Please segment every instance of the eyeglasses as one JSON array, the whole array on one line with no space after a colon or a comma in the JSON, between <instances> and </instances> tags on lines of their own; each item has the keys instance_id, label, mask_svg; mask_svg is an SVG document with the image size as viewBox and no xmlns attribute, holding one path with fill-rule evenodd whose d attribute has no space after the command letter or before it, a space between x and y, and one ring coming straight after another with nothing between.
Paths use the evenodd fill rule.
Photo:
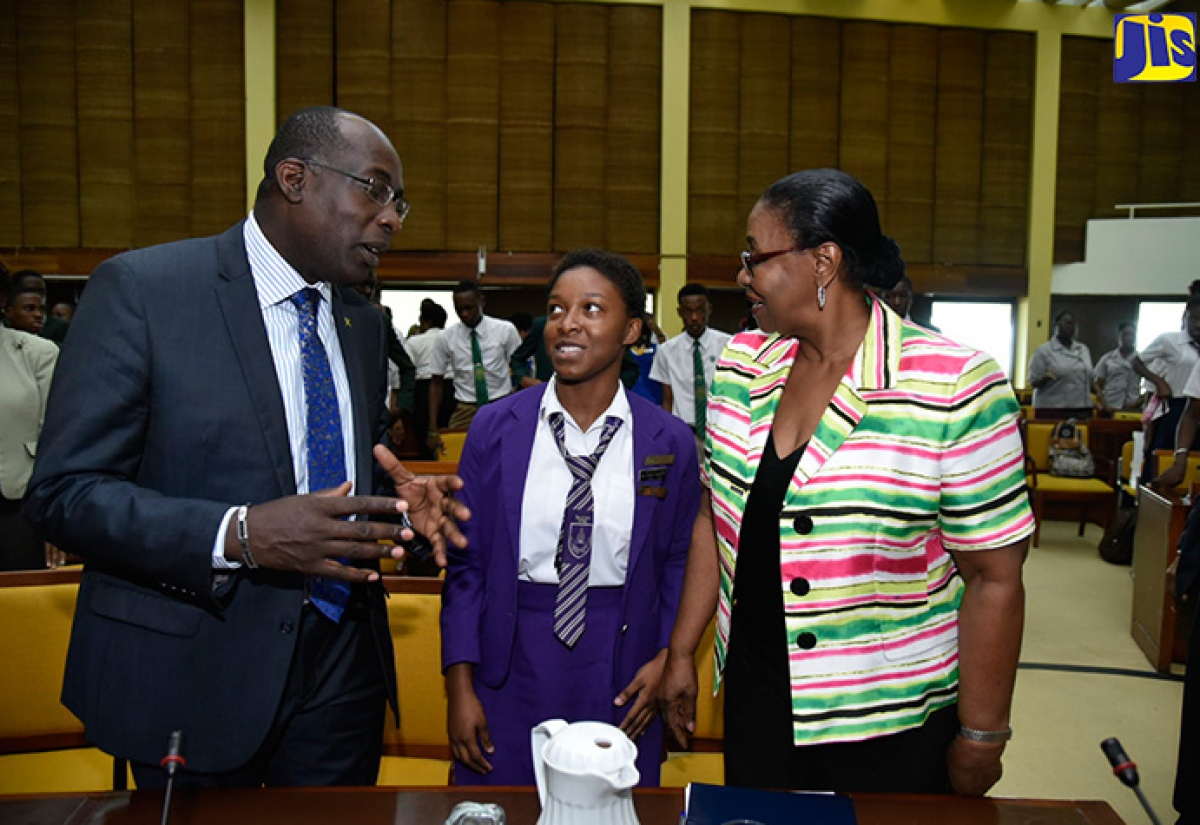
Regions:
<instances>
[{"instance_id":1,"label":"eyeglasses","mask_svg":"<svg viewBox=\"0 0 1200 825\"><path fill-rule=\"evenodd\" d=\"M799 245L795 245L789 248L770 252L752 253L747 250L742 251L740 255L743 268L753 277L755 274L755 269L758 265L771 259L792 252L804 251L807 247Z\"/></svg>"},{"instance_id":2,"label":"eyeglasses","mask_svg":"<svg viewBox=\"0 0 1200 825\"><path fill-rule=\"evenodd\" d=\"M370 199L381 207L386 207L394 203L400 221L402 224L410 210L410 204L392 186L377 178L360 176L314 159L305 159L305 163L312 166L320 167L339 174L353 181L362 187Z\"/></svg>"}]
</instances>

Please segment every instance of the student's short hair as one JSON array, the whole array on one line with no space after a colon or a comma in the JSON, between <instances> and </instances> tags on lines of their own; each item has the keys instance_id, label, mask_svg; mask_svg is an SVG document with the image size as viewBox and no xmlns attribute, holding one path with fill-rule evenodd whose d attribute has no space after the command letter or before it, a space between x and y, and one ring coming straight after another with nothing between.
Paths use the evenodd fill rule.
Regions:
<instances>
[{"instance_id":1,"label":"student's short hair","mask_svg":"<svg viewBox=\"0 0 1200 825\"><path fill-rule=\"evenodd\" d=\"M710 300L710 294L708 289L703 284L686 284L677 292L677 302L681 303L684 298L696 296L704 297L706 300Z\"/></svg>"},{"instance_id":2,"label":"student's short hair","mask_svg":"<svg viewBox=\"0 0 1200 825\"><path fill-rule=\"evenodd\" d=\"M419 317L421 322L425 323L427 326L439 328L444 327L447 321L448 317L447 311L438 304L430 299L426 299L422 302Z\"/></svg>"},{"instance_id":3,"label":"student's short hair","mask_svg":"<svg viewBox=\"0 0 1200 825\"><path fill-rule=\"evenodd\" d=\"M1117 330L1118 334L1122 332L1127 329L1135 329L1135 324L1129 321L1120 322L1117 326Z\"/></svg>"},{"instance_id":4,"label":"student's short hair","mask_svg":"<svg viewBox=\"0 0 1200 825\"><path fill-rule=\"evenodd\" d=\"M593 269L609 280L615 285L625 304L629 319L643 320L645 312L646 292L641 273L634 265L621 255L597 248L584 248L567 253L554 268L547 291L551 292L560 276L570 270L586 267Z\"/></svg>"},{"instance_id":5,"label":"student's short hair","mask_svg":"<svg viewBox=\"0 0 1200 825\"><path fill-rule=\"evenodd\" d=\"M453 295L459 295L469 293L473 293L477 295L481 295L481 290L478 282L473 280L460 280L454 287L452 291Z\"/></svg>"}]
</instances>

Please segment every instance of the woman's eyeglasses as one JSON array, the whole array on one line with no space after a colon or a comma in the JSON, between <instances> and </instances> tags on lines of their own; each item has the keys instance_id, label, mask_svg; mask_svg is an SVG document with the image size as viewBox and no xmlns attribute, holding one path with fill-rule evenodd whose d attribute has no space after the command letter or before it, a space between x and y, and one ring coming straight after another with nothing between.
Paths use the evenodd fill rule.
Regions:
<instances>
[{"instance_id":1,"label":"woman's eyeglasses","mask_svg":"<svg viewBox=\"0 0 1200 825\"><path fill-rule=\"evenodd\" d=\"M804 251L805 247L799 245L795 245L790 248L767 252L753 253L747 250L742 251L740 255L743 268L753 277L755 274L755 269L758 265L771 259L792 252Z\"/></svg>"}]
</instances>

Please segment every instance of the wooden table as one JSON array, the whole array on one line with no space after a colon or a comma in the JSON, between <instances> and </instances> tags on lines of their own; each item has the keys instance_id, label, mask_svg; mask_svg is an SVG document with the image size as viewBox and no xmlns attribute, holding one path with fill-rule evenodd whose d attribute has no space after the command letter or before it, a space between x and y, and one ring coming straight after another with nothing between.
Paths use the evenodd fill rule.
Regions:
<instances>
[{"instance_id":1,"label":"wooden table","mask_svg":"<svg viewBox=\"0 0 1200 825\"><path fill-rule=\"evenodd\" d=\"M1169 672L1172 662L1185 663L1187 656L1187 630L1190 618L1177 609L1174 598L1175 576L1166 572L1177 555L1177 547L1190 507L1176 493L1156 491L1144 485L1138 488L1138 512L1134 543L1133 571L1134 581L1131 634L1152 665L1160 672Z\"/></svg>"},{"instance_id":2,"label":"wooden table","mask_svg":"<svg viewBox=\"0 0 1200 825\"><path fill-rule=\"evenodd\" d=\"M241 823L303 825L338 823L345 825L441 825L456 802L468 799L498 803L506 810L508 825L534 825L540 810L535 792L531 788L491 789L434 789L355 788L347 789L284 789L175 791L170 821L174 825L237 825ZM853 800L860 825L1115 825L1123 822L1106 803L1098 801L1053 801L869 795L854 795ZM15 825L158 825L163 795L155 790L102 794L35 797L0 797L0 823ZM677 788L635 791L635 802L641 825L677 825L682 808L683 792Z\"/></svg>"}]
</instances>

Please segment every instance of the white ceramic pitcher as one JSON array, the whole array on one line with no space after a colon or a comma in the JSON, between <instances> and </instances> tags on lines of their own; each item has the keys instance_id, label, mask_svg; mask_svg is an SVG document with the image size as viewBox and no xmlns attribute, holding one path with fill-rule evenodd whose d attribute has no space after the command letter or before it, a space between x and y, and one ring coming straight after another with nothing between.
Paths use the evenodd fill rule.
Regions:
<instances>
[{"instance_id":1,"label":"white ceramic pitcher","mask_svg":"<svg viewBox=\"0 0 1200 825\"><path fill-rule=\"evenodd\" d=\"M542 812L537 825L639 825L633 804L632 789L640 779L636 765L637 747L619 728L601 722L578 722L569 724L560 719L545 721L532 730L532 752Z\"/></svg>"}]
</instances>

